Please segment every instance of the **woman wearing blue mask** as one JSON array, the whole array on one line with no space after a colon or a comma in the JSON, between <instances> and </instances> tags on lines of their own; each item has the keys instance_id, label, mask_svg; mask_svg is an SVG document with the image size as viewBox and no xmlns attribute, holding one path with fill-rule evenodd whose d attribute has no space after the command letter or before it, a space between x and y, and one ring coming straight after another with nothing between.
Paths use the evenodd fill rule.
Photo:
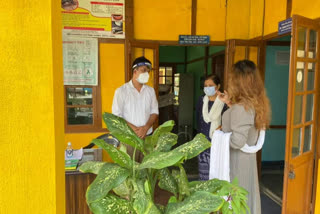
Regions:
<instances>
[{"instance_id":1,"label":"woman wearing blue mask","mask_svg":"<svg viewBox=\"0 0 320 214\"><path fill-rule=\"evenodd\" d=\"M218 76L214 75L210 75L205 78L204 87L204 91L205 95L201 96L198 101L197 107L197 111L198 133L204 134L210 142L214 131L221 126L221 118L223 111L227 110L227 106L222 101L217 98L218 96L217 92L220 88L220 80ZM209 178L210 149L210 148L203 152L198 156L199 176L200 180L208 180Z\"/></svg>"}]
</instances>

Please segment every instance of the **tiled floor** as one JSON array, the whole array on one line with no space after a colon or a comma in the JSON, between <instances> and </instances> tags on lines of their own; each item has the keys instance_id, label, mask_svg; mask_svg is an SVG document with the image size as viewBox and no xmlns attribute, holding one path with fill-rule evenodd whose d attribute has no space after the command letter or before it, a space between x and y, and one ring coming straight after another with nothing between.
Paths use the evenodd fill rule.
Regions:
<instances>
[{"instance_id":1,"label":"tiled floor","mask_svg":"<svg viewBox=\"0 0 320 214\"><path fill-rule=\"evenodd\" d=\"M261 198L262 214L281 214L282 192L283 194L283 169L270 169L266 170L262 170L261 182L260 186Z\"/></svg>"},{"instance_id":2,"label":"tiled floor","mask_svg":"<svg viewBox=\"0 0 320 214\"><path fill-rule=\"evenodd\" d=\"M263 193L261 193L261 210L262 214L281 214L281 206L280 206L276 203Z\"/></svg>"},{"instance_id":3,"label":"tiled floor","mask_svg":"<svg viewBox=\"0 0 320 214\"><path fill-rule=\"evenodd\" d=\"M282 198L283 186L283 170L269 170L267 171L262 171L261 182L265 187L271 191L280 198Z\"/></svg>"}]
</instances>

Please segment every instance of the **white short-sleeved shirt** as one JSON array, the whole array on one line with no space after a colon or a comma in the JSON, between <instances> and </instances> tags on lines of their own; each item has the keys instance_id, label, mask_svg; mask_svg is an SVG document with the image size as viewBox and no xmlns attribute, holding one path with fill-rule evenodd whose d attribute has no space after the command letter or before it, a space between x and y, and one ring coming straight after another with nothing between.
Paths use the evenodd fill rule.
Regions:
<instances>
[{"instance_id":1,"label":"white short-sleeved shirt","mask_svg":"<svg viewBox=\"0 0 320 214\"><path fill-rule=\"evenodd\" d=\"M145 85L142 86L140 92L133 86L132 81L129 81L116 90L114 95L112 107L112 113L115 115L123 118L130 123L138 127L144 126L147 122L152 114L159 114L158 103L155 93L154 89L152 87ZM152 134L152 127L148 130L147 134Z\"/></svg>"}]
</instances>

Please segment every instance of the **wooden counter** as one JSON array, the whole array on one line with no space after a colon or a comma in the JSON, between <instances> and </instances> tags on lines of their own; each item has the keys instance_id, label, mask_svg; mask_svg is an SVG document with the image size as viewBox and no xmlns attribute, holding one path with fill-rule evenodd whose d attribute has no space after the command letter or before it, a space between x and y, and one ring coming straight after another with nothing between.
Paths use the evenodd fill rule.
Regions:
<instances>
[{"instance_id":1,"label":"wooden counter","mask_svg":"<svg viewBox=\"0 0 320 214\"><path fill-rule=\"evenodd\" d=\"M66 171L65 173L66 187L66 214L91 214L86 202L86 196L85 198L87 187L92 183L96 176L95 174L87 173L82 173L78 171Z\"/></svg>"}]
</instances>

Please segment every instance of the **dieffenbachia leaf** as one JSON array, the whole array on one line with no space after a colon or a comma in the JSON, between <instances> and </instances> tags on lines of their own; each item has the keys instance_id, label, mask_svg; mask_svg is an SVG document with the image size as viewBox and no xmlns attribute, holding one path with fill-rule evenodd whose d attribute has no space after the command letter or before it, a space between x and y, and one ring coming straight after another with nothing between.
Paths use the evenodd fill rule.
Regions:
<instances>
[{"instance_id":1,"label":"dieffenbachia leaf","mask_svg":"<svg viewBox=\"0 0 320 214\"><path fill-rule=\"evenodd\" d=\"M158 139L162 133L166 133L171 132L171 131L173 128L175 124L173 120L168 120L170 121L167 121L158 127L154 132L152 136L151 141L152 145L155 146L157 144L158 140Z\"/></svg>"},{"instance_id":2,"label":"dieffenbachia leaf","mask_svg":"<svg viewBox=\"0 0 320 214\"><path fill-rule=\"evenodd\" d=\"M130 190L128 184L128 179L127 179L118 186L113 189L113 192L123 198L128 198L130 193Z\"/></svg>"},{"instance_id":3,"label":"dieffenbachia leaf","mask_svg":"<svg viewBox=\"0 0 320 214\"><path fill-rule=\"evenodd\" d=\"M143 143L144 145L143 140L138 137L135 133L128 125L126 121L122 118L114 115L110 113L104 113L103 116L104 121L107 126L108 129L114 137L115 137L121 142L127 144L140 150L144 152Z\"/></svg>"},{"instance_id":4,"label":"dieffenbachia leaf","mask_svg":"<svg viewBox=\"0 0 320 214\"><path fill-rule=\"evenodd\" d=\"M213 180L203 181L194 181L189 183L190 191L192 193L199 191L204 191L212 193L216 193L218 191L225 185L229 182L217 179L211 179Z\"/></svg>"},{"instance_id":5,"label":"dieffenbachia leaf","mask_svg":"<svg viewBox=\"0 0 320 214\"><path fill-rule=\"evenodd\" d=\"M152 140L152 136L146 136L146 137L144 141L144 148L147 153L148 154L152 152L153 152L154 148L154 144L153 146L151 140Z\"/></svg>"},{"instance_id":6,"label":"dieffenbachia leaf","mask_svg":"<svg viewBox=\"0 0 320 214\"><path fill-rule=\"evenodd\" d=\"M159 173L159 182L158 184L160 188L168 191L172 193L176 196L177 196L178 189L178 185L176 181L172 175L171 174L169 170L170 169L164 168L166 169L160 169L158 173Z\"/></svg>"},{"instance_id":7,"label":"dieffenbachia leaf","mask_svg":"<svg viewBox=\"0 0 320 214\"><path fill-rule=\"evenodd\" d=\"M104 140L100 139L96 139L92 140L92 144L93 143L99 147L102 148L107 151L112 160L116 163L125 168L131 169L132 167L132 161L127 153L125 153L119 150L112 145L106 143Z\"/></svg>"},{"instance_id":8,"label":"dieffenbachia leaf","mask_svg":"<svg viewBox=\"0 0 320 214\"><path fill-rule=\"evenodd\" d=\"M179 165L180 171L179 182L178 187L179 185L179 190L180 194L181 194L185 195L190 196L190 193L188 180L187 175L182 165L180 163Z\"/></svg>"},{"instance_id":9,"label":"dieffenbachia leaf","mask_svg":"<svg viewBox=\"0 0 320 214\"><path fill-rule=\"evenodd\" d=\"M100 200L105 197L108 193L108 192L122 183L129 176L130 172L128 169L123 168L116 164L109 163L105 163L101 168L96 178L91 184L88 188L86 194L87 203L89 204L96 201Z\"/></svg>"},{"instance_id":10,"label":"dieffenbachia leaf","mask_svg":"<svg viewBox=\"0 0 320 214\"><path fill-rule=\"evenodd\" d=\"M79 168L80 171L84 173L91 173L98 174L99 171L104 164L107 164L104 162L92 161L88 161L81 164L81 166Z\"/></svg>"},{"instance_id":11,"label":"dieffenbachia leaf","mask_svg":"<svg viewBox=\"0 0 320 214\"><path fill-rule=\"evenodd\" d=\"M151 168L157 169L161 169L166 167L171 166L175 164L181 160L184 156L182 153L172 150L174 151L166 152L153 152L146 156L145 157L142 162L139 166L138 169Z\"/></svg>"},{"instance_id":12,"label":"dieffenbachia leaf","mask_svg":"<svg viewBox=\"0 0 320 214\"><path fill-rule=\"evenodd\" d=\"M186 143L174 149L173 151L177 151L184 154L187 159L190 159L197 156L198 155L203 151L209 148L210 148L211 144L203 134L197 134L193 140Z\"/></svg>"},{"instance_id":13,"label":"dieffenbachia leaf","mask_svg":"<svg viewBox=\"0 0 320 214\"><path fill-rule=\"evenodd\" d=\"M173 145L174 146L177 142L178 136L175 134L171 133L167 132L169 133L163 133L159 136L158 141L154 150L154 151L165 152L169 152Z\"/></svg>"},{"instance_id":14,"label":"dieffenbachia leaf","mask_svg":"<svg viewBox=\"0 0 320 214\"><path fill-rule=\"evenodd\" d=\"M118 198L117 196L112 195L108 195L102 199L95 202L90 203L89 206L90 210L95 214L107 214L105 213L112 214L136 214L130 202L126 200Z\"/></svg>"},{"instance_id":15,"label":"dieffenbachia leaf","mask_svg":"<svg viewBox=\"0 0 320 214\"><path fill-rule=\"evenodd\" d=\"M182 214L180 213L187 214L205 214L217 211L221 208L224 202L222 198L211 193L202 191L198 191L193 194L185 199L185 200L179 203L169 203L166 210L165 214Z\"/></svg>"},{"instance_id":16,"label":"dieffenbachia leaf","mask_svg":"<svg viewBox=\"0 0 320 214\"><path fill-rule=\"evenodd\" d=\"M147 194L145 191L145 182L144 184L143 180L138 180L136 184L134 186L135 190L133 207L137 214L161 214L161 213L157 207L153 202L150 194Z\"/></svg>"}]
</instances>

